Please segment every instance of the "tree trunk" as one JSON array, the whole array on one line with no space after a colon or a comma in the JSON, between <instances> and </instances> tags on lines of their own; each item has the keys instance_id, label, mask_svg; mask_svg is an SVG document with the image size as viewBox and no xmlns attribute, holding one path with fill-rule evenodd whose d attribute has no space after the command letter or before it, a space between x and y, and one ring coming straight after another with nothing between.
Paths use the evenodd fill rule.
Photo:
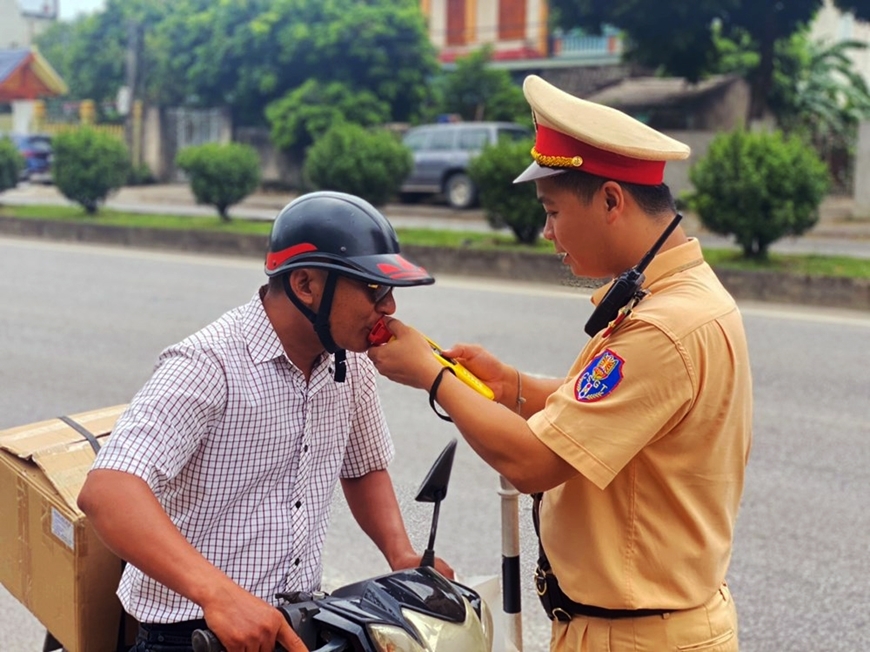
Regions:
<instances>
[{"instance_id":1,"label":"tree trunk","mask_svg":"<svg viewBox=\"0 0 870 652\"><path fill-rule=\"evenodd\" d=\"M763 25L759 33L759 49L760 59L758 68L752 82L750 106L747 124L765 119L767 111L767 99L771 89L774 69L774 57L775 45L779 32L777 22L777 11L775 3L767 1L763 15Z\"/></svg>"}]
</instances>

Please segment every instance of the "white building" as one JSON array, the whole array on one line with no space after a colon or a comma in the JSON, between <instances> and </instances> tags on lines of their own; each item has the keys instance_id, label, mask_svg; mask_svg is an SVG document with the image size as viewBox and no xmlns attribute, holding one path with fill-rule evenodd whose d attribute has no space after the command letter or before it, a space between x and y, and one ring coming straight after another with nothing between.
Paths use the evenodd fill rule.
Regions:
<instances>
[{"instance_id":1,"label":"white building","mask_svg":"<svg viewBox=\"0 0 870 652\"><path fill-rule=\"evenodd\" d=\"M58 0L0 0L0 49L6 49L25 48L31 45L36 37L57 19L57 6Z\"/></svg>"},{"instance_id":2,"label":"white building","mask_svg":"<svg viewBox=\"0 0 870 652\"><path fill-rule=\"evenodd\" d=\"M870 85L870 23L856 19L852 14L842 12L834 6L833 0L824 0L824 5L817 15L810 27L810 40L819 41L832 45L844 41L857 41L869 46L865 50L852 49L848 54L854 65L855 70L863 76L866 82Z\"/></svg>"}]
</instances>

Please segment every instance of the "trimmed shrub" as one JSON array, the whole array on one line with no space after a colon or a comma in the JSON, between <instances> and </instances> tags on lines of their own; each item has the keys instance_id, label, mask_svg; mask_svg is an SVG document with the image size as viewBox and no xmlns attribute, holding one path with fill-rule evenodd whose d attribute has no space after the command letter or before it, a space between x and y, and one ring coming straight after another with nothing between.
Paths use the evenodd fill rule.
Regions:
<instances>
[{"instance_id":1,"label":"trimmed shrub","mask_svg":"<svg viewBox=\"0 0 870 652\"><path fill-rule=\"evenodd\" d=\"M801 235L815 225L819 218L819 207L829 187L828 170L812 148L796 136L785 138L780 132L754 133L739 130L717 136L711 144L707 156L690 169L690 178L696 190L689 196L689 205L697 212L701 222L710 231L723 235L733 235L747 258L765 259L771 244L782 237Z\"/></svg>"},{"instance_id":2,"label":"trimmed shrub","mask_svg":"<svg viewBox=\"0 0 870 652\"><path fill-rule=\"evenodd\" d=\"M82 206L88 214L95 214L100 204L113 192L126 184L129 166L129 156L125 145L115 137L88 127L82 128L61 133L53 137L53 177L55 185L64 196Z\"/></svg>"},{"instance_id":3,"label":"trimmed shrub","mask_svg":"<svg viewBox=\"0 0 870 652\"><path fill-rule=\"evenodd\" d=\"M176 156L176 164L188 175L191 189L198 204L214 205L223 221L229 221L228 208L241 201L258 187L260 180L260 161L256 150L249 145L238 143L209 143L185 148Z\"/></svg>"},{"instance_id":4,"label":"trimmed shrub","mask_svg":"<svg viewBox=\"0 0 870 652\"><path fill-rule=\"evenodd\" d=\"M23 158L12 141L7 136L0 139L0 192L16 187L21 172L24 168L25 162Z\"/></svg>"},{"instance_id":5,"label":"trimmed shrub","mask_svg":"<svg viewBox=\"0 0 870 652\"><path fill-rule=\"evenodd\" d=\"M390 108L388 103L381 100L371 91L353 89L348 85L338 82L326 83L311 79L267 106L265 112L271 126L271 139L276 146L292 154L303 154L307 148L337 122L348 122L364 126L372 126L386 123L390 118Z\"/></svg>"},{"instance_id":6,"label":"trimmed shrub","mask_svg":"<svg viewBox=\"0 0 870 652\"><path fill-rule=\"evenodd\" d=\"M402 182L412 169L413 159L411 152L392 133L380 129L370 130L355 124L339 122L310 147L303 172L311 184L318 190L333 190L357 195L377 206L385 204L396 195Z\"/></svg>"},{"instance_id":7,"label":"trimmed shrub","mask_svg":"<svg viewBox=\"0 0 870 652\"><path fill-rule=\"evenodd\" d=\"M531 163L529 153L533 146L533 139L513 142L504 140L496 144L485 147L479 155L470 162L468 173L479 189L479 200L489 224L494 228L509 227L519 243L532 245L536 243L545 222L541 206L537 199L533 183L514 184L513 180Z\"/></svg>"}]
</instances>

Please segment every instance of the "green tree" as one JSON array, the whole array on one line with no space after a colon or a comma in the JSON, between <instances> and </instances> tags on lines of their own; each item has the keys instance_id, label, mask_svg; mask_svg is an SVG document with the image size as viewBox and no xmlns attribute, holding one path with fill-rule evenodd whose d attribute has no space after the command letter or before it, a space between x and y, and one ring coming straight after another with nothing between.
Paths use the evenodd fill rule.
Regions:
<instances>
[{"instance_id":1,"label":"green tree","mask_svg":"<svg viewBox=\"0 0 870 652\"><path fill-rule=\"evenodd\" d=\"M172 81L166 97L196 105L230 105L236 124L263 124L265 106L313 78L322 83L339 82L356 91L367 90L387 104L392 120L407 120L416 115L429 93L428 78L437 71L437 63L418 4L412 0L248 0L244 2L205 2L201 0L178 0L171 15L156 28L149 46L160 52L157 78Z\"/></svg>"},{"instance_id":2,"label":"green tree","mask_svg":"<svg viewBox=\"0 0 870 652\"><path fill-rule=\"evenodd\" d=\"M341 191L359 196L376 206L383 205L396 195L403 179L412 171L413 159L410 150L402 144L394 134L382 129L368 129L354 124L339 122L314 143L309 150L304 167L304 174L316 189Z\"/></svg>"},{"instance_id":3,"label":"green tree","mask_svg":"<svg viewBox=\"0 0 870 652\"><path fill-rule=\"evenodd\" d=\"M486 120L496 120L530 122L530 112L521 88L514 83L506 70L489 68L492 57L492 46L486 46L463 57L457 58L455 70L443 73L438 79L437 92L438 101L435 105L434 114L458 114L465 120L479 121Z\"/></svg>"},{"instance_id":4,"label":"green tree","mask_svg":"<svg viewBox=\"0 0 870 652\"><path fill-rule=\"evenodd\" d=\"M610 24L625 31L629 46L627 54L629 59L671 75L682 76L694 82L718 68L721 54L716 45L716 34L729 39L737 39L746 34L759 55L758 64L751 77L752 91L750 118L762 117L765 113L773 79L775 45L778 40L789 36L811 21L823 4L823 0L696 0L664 0L656 3L654 12L649 10L649 3L642 0L551 0L555 23L567 28L580 26L599 31L603 24ZM838 9L851 12L861 19L870 19L870 0L833 0Z\"/></svg>"},{"instance_id":5,"label":"green tree","mask_svg":"<svg viewBox=\"0 0 870 652\"><path fill-rule=\"evenodd\" d=\"M198 203L215 206L222 221L231 221L227 209L241 201L258 187L260 180L260 160L258 154L251 146L239 143L208 143L201 145L187 147L180 151L176 158L176 164L189 176L191 189Z\"/></svg>"},{"instance_id":6,"label":"green tree","mask_svg":"<svg viewBox=\"0 0 870 652\"><path fill-rule=\"evenodd\" d=\"M801 235L817 223L819 206L828 189L828 173L824 164L799 136L784 137L781 132L754 133L738 130L718 135L711 144L706 156L691 168L690 177L695 190L689 201L704 226L715 233L734 236L747 258L767 258L769 246L781 237Z\"/></svg>"},{"instance_id":7,"label":"green tree","mask_svg":"<svg viewBox=\"0 0 870 652\"><path fill-rule=\"evenodd\" d=\"M854 41L844 41L832 44L810 41L806 34L798 33L782 43L777 59L770 105L781 127L787 131L804 131L818 144L827 139L843 139L851 132L860 120L870 115L870 89L862 76L856 72L849 55L851 51L867 49L867 44Z\"/></svg>"},{"instance_id":8,"label":"green tree","mask_svg":"<svg viewBox=\"0 0 870 652\"><path fill-rule=\"evenodd\" d=\"M71 99L94 99L100 111L103 104L115 101L119 88L129 83L127 64L128 55L135 51L137 55L137 96L146 97L146 89L155 84L148 79L153 67L150 51L145 44L145 38L151 29L165 18L171 6L162 0L108 0L104 10L69 21L61 21L53 24L34 40L42 53L69 85Z\"/></svg>"},{"instance_id":9,"label":"green tree","mask_svg":"<svg viewBox=\"0 0 870 652\"><path fill-rule=\"evenodd\" d=\"M82 206L88 214L96 214L101 203L113 192L123 186L127 178L129 166L129 156L124 144L112 136L88 127L59 134L53 138L53 178L55 185L64 196Z\"/></svg>"},{"instance_id":10,"label":"green tree","mask_svg":"<svg viewBox=\"0 0 870 652\"><path fill-rule=\"evenodd\" d=\"M266 115L271 125L272 142L280 148L300 154L320 136L326 133L330 127L339 122L349 122L364 126L380 125L389 120L389 107L369 91L355 91L341 82L322 83L312 79L266 107Z\"/></svg>"},{"instance_id":11,"label":"green tree","mask_svg":"<svg viewBox=\"0 0 870 652\"><path fill-rule=\"evenodd\" d=\"M479 189L480 204L484 208L487 220L492 227L499 228L508 225L519 243L532 245L536 243L544 223L543 214L534 189L534 184L514 184L513 179L517 177L517 172L528 165L529 152L534 144L533 140L523 141L503 140L497 144L485 147L479 156L472 160L469 166L469 174Z\"/></svg>"}]
</instances>

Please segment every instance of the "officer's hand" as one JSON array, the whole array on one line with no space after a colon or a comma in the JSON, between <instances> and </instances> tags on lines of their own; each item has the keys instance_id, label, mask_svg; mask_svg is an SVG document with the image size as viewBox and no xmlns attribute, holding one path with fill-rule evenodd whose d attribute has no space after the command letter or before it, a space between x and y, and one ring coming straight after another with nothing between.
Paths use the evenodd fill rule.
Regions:
<instances>
[{"instance_id":1,"label":"officer's hand","mask_svg":"<svg viewBox=\"0 0 870 652\"><path fill-rule=\"evenodd\" d=\"M205 619L209 628L217 637L227 652L259 652L263 650L273 650L277 641L289 652L305 652L307 648L291 628L280 611L272 605L249 593L236 585L229 585L216 592L210 599L202 604Z\"/></svg>"},{"instance_id":2,"label":"officer's hand","mask_svg":"<svg viewBox=\"0 0 870 652\"><path fill-rule=\"evenodd\" d=\"M498 360L495 356L479 345L473 344L458 343L443 351L443 355L451 358L464 366L485 384L493 390L496 401L500 401L503 396L514 397L516 390L516 370Z\"/></svg>"},{"instance_id":3,"label":"officer's hand","mask_svg":"<svg viewBox=\"0 0 870 652\"><path fill-rule=\"evenodd\" d=\"M395 382L421 389L428 390L442 366L432 354L432 349L422 334L396 319L388 318L384 320L395 338L385 344L368 349L368 355L378 370L380 374Z\"/></svg>"}]
</instances>

